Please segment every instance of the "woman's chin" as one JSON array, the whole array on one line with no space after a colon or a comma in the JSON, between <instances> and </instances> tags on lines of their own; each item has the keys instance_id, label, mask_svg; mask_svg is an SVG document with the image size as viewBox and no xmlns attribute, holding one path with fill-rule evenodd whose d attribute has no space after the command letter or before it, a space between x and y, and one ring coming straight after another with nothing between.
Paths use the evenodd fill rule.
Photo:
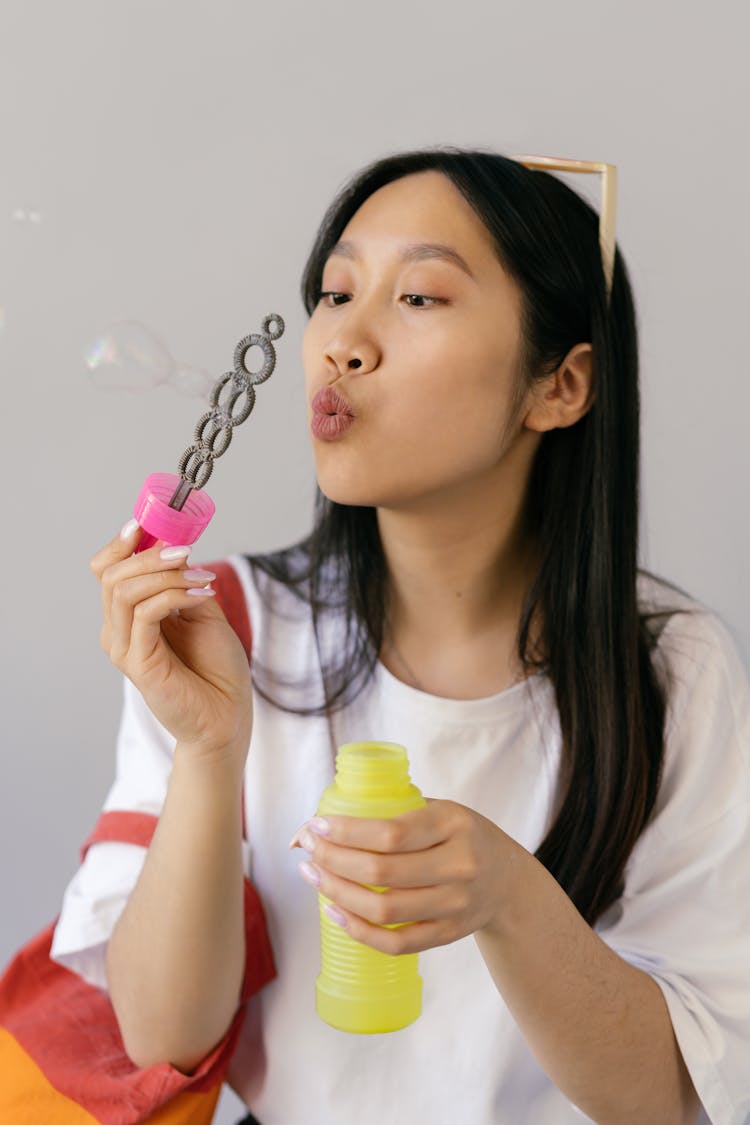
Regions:
<instances>
[{"instance_id":1,"label":"woman's chin","mask_svg":"<svg viewBox=\"0 0 750 1125\"><path fill-rule=\"evenodd\" d=\"M407 494L402 490L375 490L371 484L358 488L353 486L351 482L333 482L329 480L322 481L319 477L318 484L320 490L328 500L339 505L355 507L366 507L397 510L411 508L420 498L412 494Z\"/></svg>"},{"instance_id":2,"label":"woman's chin","mask_svg":"<svg viewBox=\"0 0 750 1125\"><path fill-rule=\"evenodd\" d=\"M354 506L377 506L381 503L383 490L374 486L371 474L364 474L365 479L358 480L351 471L346 471L342 465L339 471L332 466L320 467L316 475L319 489L330 501L343 505Z\"/></svg>"},{"instance_id":3,"label":"woman's chin","mask_svg":"<svg viewBox=\"0 0 750 1125\"><path fill-rule=\"evenodd\" d=\"M347 506L397 508L418 502L423 493L418 482L409 480L409 465L400 469L395 465L371 464L366 467L359 458L350 460L347 465L344 458L334 459L318 458L316 465L316 476L319 489L331 502Z\"/></svg>"},{"instance_id":4,"label":"woman's chin","mask_svg":"<svg viewBox=\"0 0 750 1125\"><path fill-rule=\"evenodd\" d=\"M318 486L325 497L330 501L337 504L349 506L376 506L378 502L374 499L371 491L356 489L349 485L327 481L323 482L318 478Z\"/></svg>"},{"instance_id":5,"label":"woman's chin","mask_svg":"<svg viewBox=\"0 0 750 1125\"><path fill-rule=\"evenodd\" d=\"M346 465L346 458L329 458L319 455L316 450L316 476L319 489L330 501L341 504L354 505L371 504L372 485L366 480L358 481L359 474L356 466Z\"/></svg>"}]
</instances>

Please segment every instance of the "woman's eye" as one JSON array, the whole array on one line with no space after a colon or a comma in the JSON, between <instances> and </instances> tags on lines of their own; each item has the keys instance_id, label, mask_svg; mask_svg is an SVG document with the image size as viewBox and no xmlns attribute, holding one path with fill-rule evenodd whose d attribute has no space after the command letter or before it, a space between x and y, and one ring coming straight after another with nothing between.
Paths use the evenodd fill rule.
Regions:
<instances>
[{"instance_id":1,"label":"woman's eye","mask_svg":"<svg viewBox=\"0 0 750 1125\"><path fill-rule=\"evenodd\" d=\"M319 299L321 301L328 297L344 297L347 295L345 294L334 291L321 291ZM329 307L338 307L338 303L334 302L333 304L329 305Z\"/></svg>"},{"instance_id":2,"label":"woman's eye","mask_svg":"<svg viewBox=\"0 0 750 1125\"><path fill-rule=\"evenodd\" d=\"M403 297L407 301L408 307L416 309L430 307L442 303L442 299L418 294L404 294ZM335 291L321 291L319 299L321 301L329 297L334 298L342 297L348 299L348 295ZM332 302L328 303L328 307L338 307L342 302L332 300ZM409 301L420 302L420 303L410 304Z\"/></svg>"},{"instance_id":3,"label":"woman's eye","mask_svg":"<svg viewBox=\"0 0 750 1125\"><path fill-rule=\"evenodd\" d=\"M421 308L430 307L436 304L441 303L441 299L417 294L404 294L405 299L411 299L422 302L429 302L429 304L417 304L411 305L408 307L417 308Z\"/></svg>"}]
</instances>

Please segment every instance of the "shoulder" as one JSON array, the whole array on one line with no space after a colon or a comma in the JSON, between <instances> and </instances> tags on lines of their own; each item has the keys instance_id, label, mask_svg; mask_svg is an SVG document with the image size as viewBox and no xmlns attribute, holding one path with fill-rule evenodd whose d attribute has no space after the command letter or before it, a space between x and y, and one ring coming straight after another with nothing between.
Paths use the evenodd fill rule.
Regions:
<instances>
[{"instance_id":1,"label":"shoulder","mask_svg":"<svg viewBox=\"0 0 750 1125\"><path fill-rule=\"evenodd\" d=\"M674 586L642 571L638 580L639 605L647 620L659 623L652 631L654 642L652 658L666 688L669 717L668 721L674 723L684 709L695 709L699 697L704 706L711 696L732 700L734 713L747 704L750 687L748 673L731 627L716 610Z\"/></svg>"},{"instance_id":2,"label":"shoulder","mask_svg":"<svg viewBox=\"0 0 750 1125\"><path fill-rule=\"evenodd\" d=\"M730 627L714 609L663 582L639 576L639 594L643 595L642 606L661 622L651 660L667 695L664 737L664 771L658 807L666 815L670 832L683 832L723 817L730 810L750 803L750 679Z\"/></svg>"}]
</instances>

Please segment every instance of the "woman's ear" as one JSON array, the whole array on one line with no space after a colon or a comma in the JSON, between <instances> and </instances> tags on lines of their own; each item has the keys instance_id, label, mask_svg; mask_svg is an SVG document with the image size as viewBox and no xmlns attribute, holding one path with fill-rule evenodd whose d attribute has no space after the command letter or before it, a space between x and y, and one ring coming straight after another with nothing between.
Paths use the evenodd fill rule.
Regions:
<instances>
[{"instance_id":1,"label":"woman's ear","mask_svg":"<svg viewBox=\"0 0 750 1125\"><path fill-rule=\"evenodd\" d=\"M540 432L572 426L587 412L594 400L592 389L592 347L590 343L581 343L573 347L555 372L535 385L531 393L531 404L524 419L523 427Z\"/></svg>"}]
</instances>

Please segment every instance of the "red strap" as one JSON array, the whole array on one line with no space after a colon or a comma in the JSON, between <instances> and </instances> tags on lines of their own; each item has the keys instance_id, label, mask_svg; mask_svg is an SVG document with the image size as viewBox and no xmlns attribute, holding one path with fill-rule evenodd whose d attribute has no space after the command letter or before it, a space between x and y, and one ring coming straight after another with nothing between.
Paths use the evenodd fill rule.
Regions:
<instances>
[{"instance_id":1,"label":"red strap","mask_svg":"<svg viewBox=\"0 0 750 1125\"><path fill-rule=\"evenodd\" d=\"M232 564L224 560L205 564L205 568L216 574L216 579L211 584L216 591L216 599L228 620L242 642L249 659L252 651L252 635L245 596L240 581Z\"/></svg>"},{"instance_id":2,"label":"red strap","mask_svg":"<svg viewBox=\"0 0 750 1125\"><path fill-rule=\"evenodd\" d=\"M155 830L158 818L154 815L133 811L116 810L101 813L91 833L82 846L80 852L80 860L83 861L90 846L98 842L118 842L135 844L145 848L149 847Z\"/></svg>"}]
</instances>

